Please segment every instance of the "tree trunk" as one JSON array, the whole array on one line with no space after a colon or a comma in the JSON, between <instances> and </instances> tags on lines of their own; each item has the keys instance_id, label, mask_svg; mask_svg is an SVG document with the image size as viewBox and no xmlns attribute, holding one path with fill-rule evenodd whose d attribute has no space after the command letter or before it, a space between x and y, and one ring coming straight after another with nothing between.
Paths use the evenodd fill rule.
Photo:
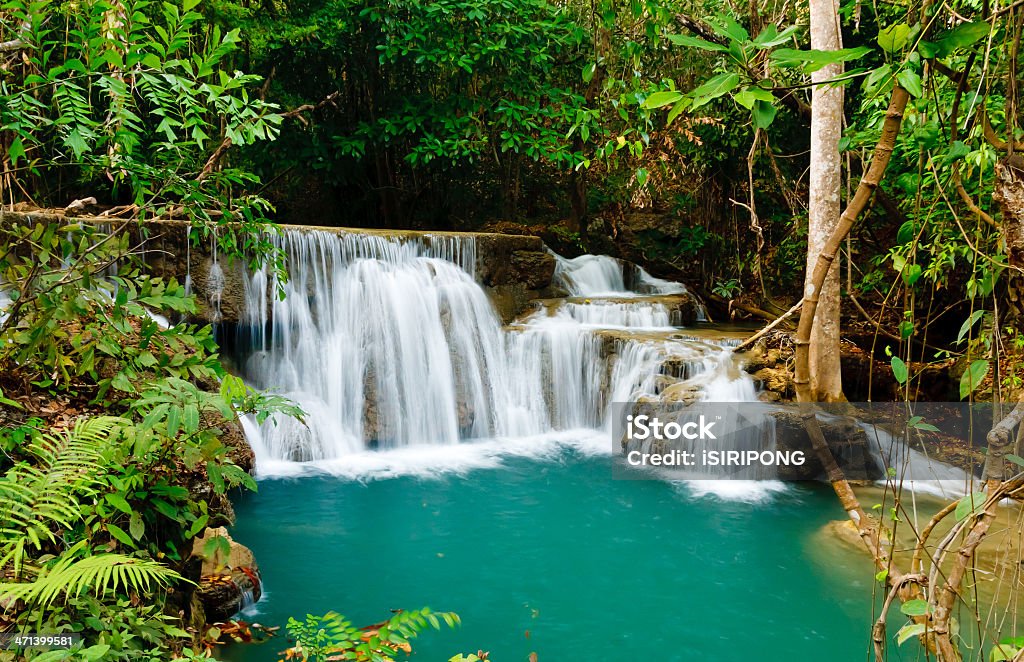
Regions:
<instances>
[{"instance_id":1,"label":"tree trunk","mask_svg":"<svg viewBox=\"0 0 1024 662\"><path fill-rule=\"evenodd\" d=\"M841 163L838 147L843 117L843 88L838 86L815 85L812 92L812 105L810 148L808 248L805 288L812 284L814 266L840 218ZM818 296L817 312L812 330L810 350L810 387L815 400L832 402L843 400L840 361L840 288L839 268L832 267ZM837 50L841 47L837 9L834 0L810 0L810 26L811 48L821 50ZM842 63L827 66L812 74L812 82L818 83L842 75Z\"/></svg>"}]
</instances>

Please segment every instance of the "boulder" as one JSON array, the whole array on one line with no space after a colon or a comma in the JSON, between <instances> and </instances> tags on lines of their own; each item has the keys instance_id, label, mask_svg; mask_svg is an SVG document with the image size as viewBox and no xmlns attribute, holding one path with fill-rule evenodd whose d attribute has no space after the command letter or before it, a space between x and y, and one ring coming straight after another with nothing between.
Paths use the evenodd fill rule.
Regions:
<instances>
[{"instance_id":1,"label":"boulder","mask_svg":"<svg viewBox=\"0 0 1024 662\"><path fill-rule=\"evenodd\" d=\"M885 471L872 456L867 435L862 428L849 419L840 418L824 419L819 416L819 424L831 452L849 480L853 482L872 481L884 478ZM780 466L779 478L783 480L803 480L826 479L825 471L814 450L801 418L795 410L771 412L776 421L776 444L779 451L804 451L806 460L802 466Z\"/></svg>"},{"instance_id":2,"label":"boulder","mask_svg":"<svg viewBox=\"0 0 1024 662\"><path fill-rule=\"evenodd\" d=\"M794 396L794 389L792 379L792 375L787 368L774 368L764 367L751 375L757 385L765 391L777 393L781 398Z\"/></svg>"},{"instance_id":3,"label":"boulder","mask_svg":"<svg viewBox=\"0 0 1024 662\"><path fill-rule=\"evenodd\" d=\"M194 539L192 555L202 559L201 576L195 595L202 608L207 622L225 622L246 606L259 600L262 592L261 581L258 568L251 550L233 540L224 527L206 529L201 537ZM207 555L207 542L216 537L222 537L228 541L229 551L226 556L219 550Z\"/></svg>"}]
</instances>

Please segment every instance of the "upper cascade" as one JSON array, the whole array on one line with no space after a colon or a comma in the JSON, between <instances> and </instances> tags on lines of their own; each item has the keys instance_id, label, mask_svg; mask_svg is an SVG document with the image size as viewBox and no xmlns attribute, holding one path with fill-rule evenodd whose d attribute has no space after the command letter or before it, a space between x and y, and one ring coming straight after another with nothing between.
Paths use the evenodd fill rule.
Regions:
<instances>
[{"instance_id":1,"label":"upper cascade","mask_svg":"<svg viewBox=\"0 0 1024 662\"><path fill-rule=\"evenodd\" d=\"M571 259L556 255L555 281L575 297L616 297L642 295L661 295L685 293L687 288L681 284L654 277L641 267L604 255L585 254Z\"/></svg>"}]
</instances>

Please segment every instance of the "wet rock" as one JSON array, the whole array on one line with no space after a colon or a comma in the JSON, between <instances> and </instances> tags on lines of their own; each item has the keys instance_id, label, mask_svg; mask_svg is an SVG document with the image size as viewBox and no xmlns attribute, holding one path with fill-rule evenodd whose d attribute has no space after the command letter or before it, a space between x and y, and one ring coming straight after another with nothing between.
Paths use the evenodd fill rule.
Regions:
<instances>
[{"instance_id":1,"label":"wet rock","mask_svg":"<svg viewBox=\"0 0 1024 662\"><path fill-rule=\"evenodd\" d=\"M786 368L774 368L764 367L751 375L757 385L763 390L773 392L777 394L782 398L794 397L794 390L791 372Z\"/></svg>"},{"instance_id":2,"label":"wet rock","mask_svg":"<svg viewBox=\"0 0 1024 662\"><path fill-rule=\"evenodd\" d=\"M873 481L884 477L884 470L872 456L867 435L861 427L849 419L840 418L824 419L819 416L818 420L827 444L840 467L850 481ZM814 450L800 415L794 411L778 411L770 413L776 419L776 444L779 451L803 451L806 462L800 466L779 466L779 478L783 480L805 480L826 479L825 471Z\"/></svg>"},{"instance_id":3,"label":"wet rock","mask_svg":"<svg viewBox=\"0 0 1024 662\"><path fill-rule=\"evenodd\" d=\"M242 608L259 600L262 592L261 581L258 568L251 550L232 539L224 527L213 529L207 527L202 536L194 539L192 555L202 559L200 583L194 594L201 606L207 622L225 622ZM220 550L207 554L215 545L209 541L219 537L228 541L229 551L225 556Z\"/></svg>"},{"instance_id":4,"label":"wet rock","mask_svg":"<svg viewBox=\"0 0 1024 662\"><path fill-rule=\"evenodd\" d=\"M548 286L551 282L556 262L554 256L545 251L514 251L511 255L511 259L504 277L508 283L518 283L529 289L538 290Z\"/></svg>"},{"instance_id":5,"label":"wet rock","mask_svg":"<svg viewBox=\"0 0 1024 662\"><path fill-rule=\"evenodd\" d=\"M522 283L494 286L485 286L484 288L497 313L503 324L508 324L533 307L533 302L539 295L539 291L527 289Z\"/></svg>"},{"instance_id":6,"label":"wet rock","mask_svg":"<svg viewBox=\"0 0 1024 662\"><path fill-rule=\"evenodd\" d=\"M211 237L191 247L188 238L189 225L185 221L171 220L148 221L143 228L131 229L133 244L142 239L141 232L146 231L144 259L151 274L184 283L187 274L191 279L193 291L198 295L199 311L191 321L236 324L244 320L246 264L217 255ZM461 236L472 237L476 244L475 275L478 281L489 289L489 294L498 296L503 319L509 321L528 307L530 299L537 298L542 291L550 288L556 262L539 237L531 235L366 230L346 228L315 228L311 226L287 226L291 229L321 230L331 233L360 233L382 235L399 239L416 237L429 242L431 237ZM5 219L11 222L26 222L34 224L38 214L5 211ZM93 218L68 219L85 223L110 224L108 220ZM46 220L63 219L46 214Z\"/></svg>"},{"instance_id":7,"label":"wet rock","mask_svg":"<svg viewBox=\"0 0 1024 662\"><path fill-rule=\"evenodd\" d=\"M686 405L690 405L702 399L703 391L702 385L690 383L676 383L664 389L661 394L662 401L669 403L682 403Z\"/></svg>"},{"instance_id":8,"label":"wet rock","mask_svg":"<svg viewBox=\"0 0 1024 662\"><path fill-rule=\"evenodd\" d=\"M765 368L775 368L786 364L787 357L785 357L781 349L775 348L767 348L759 344L749 351L741 355L743 368L749 373L753 374Z\"/></svg>"},{"instance_id":9,"label":"wet rock","mask_svg":"<svg viewBox=\"0 0 1024 662\"><path fill-rule=\"evenodd\" d=\"M477 254L476 265L476 277L481 284L492 287L513 284L521 284L527 289L540 290L549 285L555 268L555 258L546 251L543 243L538 237L525 235L505 235L480 233L474 234Z\"/></svg>"},{"instance_id":10,"label":"wet rock","mask_svg":"<svg viewBox=\"0 0 1024 662\"><path fill-rule=\"evenodd\" d=\"M220 422L218 426L221 431L220 441L228 449L226 458L248 473L252 474L255 467L255 458L254 453L245 436L240 420L235 416L233 420ZM217 421L209 421L210 426ZM204 419L210 415L204 413Z\"/></svg>"}]
</instances>

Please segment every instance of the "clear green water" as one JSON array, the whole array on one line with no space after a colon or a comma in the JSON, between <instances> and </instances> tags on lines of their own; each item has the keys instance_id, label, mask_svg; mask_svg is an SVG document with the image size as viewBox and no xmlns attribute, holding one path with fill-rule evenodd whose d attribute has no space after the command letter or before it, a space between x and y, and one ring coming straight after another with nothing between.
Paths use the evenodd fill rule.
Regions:
<instances>
[{"instance_id":1,"label":"clear green water","mask_svg":"<svg viewBox=\"0 0 1024 662\"><path fill-rule=\"evenodd\" d=\"M262 569L268 594L247 617L265 624L283 625L288 616L337 610L363 625L384 619L391 608L428 606L461 614L462 628L428 635L414 642L414 659L441 661L458 652L488 650L494 662L519 662L535 651L540 661L697 660L868 660L872 573L865 558L841 552L818 533L823 525L844 515L826 485L792 485L758 503L723 500L713 495L696 496L685 486L656 481L612 481L610 459L566 450L546 459L511 458L499 467L429 478L401 477L366 482L330 477L261 480L258 492L237 501L236 539L252 548ZM252 662L275 660L288 643L281 637L264 645L230 649L225 657Z\"/></svg>"}]
</instances>

